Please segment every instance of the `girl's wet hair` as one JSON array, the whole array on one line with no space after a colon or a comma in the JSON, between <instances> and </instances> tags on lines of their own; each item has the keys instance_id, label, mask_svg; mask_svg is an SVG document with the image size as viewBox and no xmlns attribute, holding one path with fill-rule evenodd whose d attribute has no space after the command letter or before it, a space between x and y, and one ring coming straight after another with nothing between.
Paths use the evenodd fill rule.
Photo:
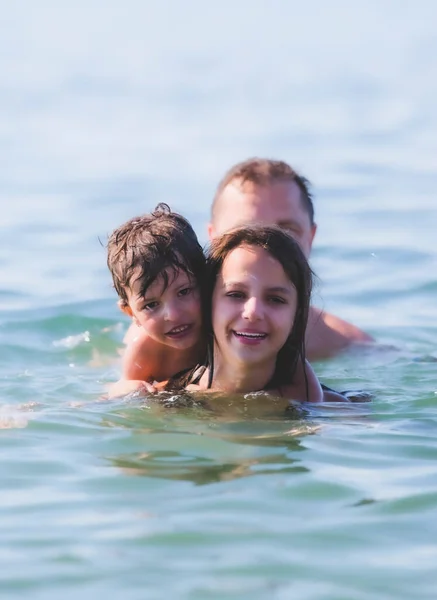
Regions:
<instances>
[{"instance_id":1,"label":"girl's wet hair","mask_svg":"<svg viewBox=\"0 0 437 600\"><path fill-rule=\"evenodd\" d=\"M113 279L113 283L122 303L127 305L128 301L126 290L136 281L140 281L140 294L144 296L148 288L158 277L162 277L164 290L179 272L184 272L197 283L204 281L205 265L205 257L194 230L186 219L177 213L173 212L167 204L159 203L152 213L131 219L113 232L109 238L107 248L107 263Z\"/></svg>"},{"instance_id":2,"label":"girl's wet hair","mask_svg":"<svg viewBox=\"0 0 437 600\"><path fill-rule=\"evenodd\" d=\"M222 235L211 242L207 255L207 280L204 310L204 321L207 333L208 353L208 364L210 368L210 386L213 378L213 349L214 337L212 325L212 298L217 279L227 256L236 248L242 246L253 246L262 248L280 263L285 273L297 291L297 307L293 327L284 345L278 353L275 372L273 378L269 383L270 388L292 383L299 359L304 363L305 359L305 333L307 324L312 286L312 271L298 243L288 234L278 227L270 226L253 225L236 228Z\"/></svg>"}]
</instances>

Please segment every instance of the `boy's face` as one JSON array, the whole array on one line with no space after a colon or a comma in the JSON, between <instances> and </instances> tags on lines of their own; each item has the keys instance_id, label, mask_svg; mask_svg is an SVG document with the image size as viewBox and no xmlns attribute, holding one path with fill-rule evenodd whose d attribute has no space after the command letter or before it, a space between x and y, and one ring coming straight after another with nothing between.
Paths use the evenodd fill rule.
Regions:
<instances>
[{"instance_id":1,"label":"boy's face","mask_svg":"<svg viewBox=\"0 0 437 600\"><path fill-rule=\"evenodd\" d=\"M199 290L194 281L190 279L186 273L179 271L175 277L171 270L167 270L169 284L164 290L163 278L159 277L150 285L145 294L141 296L141 285L139 281L133 281L131 288L127 289L128 306L121 308L125 313L132 317L137 326L142 327L151 339L157 342L180 350L189 349L198 343L201 335L201 303Z\"/></svg>"},{"instance_id":2,"label":"boy's face","mask_svg":"<svg viewBox=\"0 0 437 600\"><path fill-rule=\"evenodd\" d=\"M309 216L302 203L300 190L295 182L280 182L267 186L261 186L248 182L241 184L236 180L226 186L222 193L214 222L209 224L208 232L211 239L237 226L254 222L260 223L264 225L277 225L292 235L300 245L308 260L317 225L312 225Z\"/></svg>"}]
</instances>

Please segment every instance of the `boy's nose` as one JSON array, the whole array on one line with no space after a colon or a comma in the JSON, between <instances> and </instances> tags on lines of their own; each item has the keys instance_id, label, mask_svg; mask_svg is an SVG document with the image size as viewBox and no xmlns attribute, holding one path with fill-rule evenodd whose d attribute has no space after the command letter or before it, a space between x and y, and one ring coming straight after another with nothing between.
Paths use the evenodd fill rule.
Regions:
<instances>
[{"instance_id":1,"label":"boy's nose","mask_svg":"<svg viewBox=\"0 0 437 600\"><path fill-rule=\"evenodd\" d=\"M164 319L168 321L172 321L176 320L178 316L178 312L177 308L174 303L168 303L165 308L164 317Z\"/></svg>"},{"instance_id":2,"label":"boy's nose","mask_svg":"<svg viewBox=\"0 0 437 600\"><path fill-rule=\"evenodd\" d=\"M255 297L249 297L244 305L243 318L244 318L250 321L255 321L261 319L263 314L262 305L261 301Z\"/></svg>"}]
</instances>

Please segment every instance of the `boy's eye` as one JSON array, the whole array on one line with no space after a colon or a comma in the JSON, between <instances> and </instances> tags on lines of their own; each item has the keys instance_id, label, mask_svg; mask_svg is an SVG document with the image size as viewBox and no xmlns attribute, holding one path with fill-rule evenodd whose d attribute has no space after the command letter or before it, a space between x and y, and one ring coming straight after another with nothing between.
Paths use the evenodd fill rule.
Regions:
<instances>
[{"instance_id":1,"label":"boy's eye","mask_svg":"<svg viewBox=\"0 0 437 600\"><path fill-rule=\"evenodd\" d=\"M178 292L179 297L180 296L186 296L190 294L192 290L192 288L191 287L187 287L182 289Z\"/></svg>"},{"instance_id":2,"label":"boy's eye","mask_svg":"<svg viewBox=\"0 0 437 600\"><path fill-rule=\"evenodd\" d=\"M153 301L148 303L147 303L143 306L143 310L149 311L153 310L157 307L159 303L157 301Z\"/></svg>"}]
</instances>

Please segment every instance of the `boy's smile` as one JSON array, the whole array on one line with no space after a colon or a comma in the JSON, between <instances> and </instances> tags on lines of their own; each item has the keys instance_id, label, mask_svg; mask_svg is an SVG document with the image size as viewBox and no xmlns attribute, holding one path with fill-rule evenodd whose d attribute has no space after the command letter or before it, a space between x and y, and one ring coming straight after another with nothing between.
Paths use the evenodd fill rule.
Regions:
<instances>
[{"instance_id":1,"label":"boy's smile","mask_svg":"<svg viewBox=\"0 0 437 600\"><path fill-rule=\"evenodd\" d=\"M183 324L185 325L176 326L166 333L166 335L173 339L180 339L188 335L192 332L193 326L192 324Z\"/></svg>"}]
</instances>

